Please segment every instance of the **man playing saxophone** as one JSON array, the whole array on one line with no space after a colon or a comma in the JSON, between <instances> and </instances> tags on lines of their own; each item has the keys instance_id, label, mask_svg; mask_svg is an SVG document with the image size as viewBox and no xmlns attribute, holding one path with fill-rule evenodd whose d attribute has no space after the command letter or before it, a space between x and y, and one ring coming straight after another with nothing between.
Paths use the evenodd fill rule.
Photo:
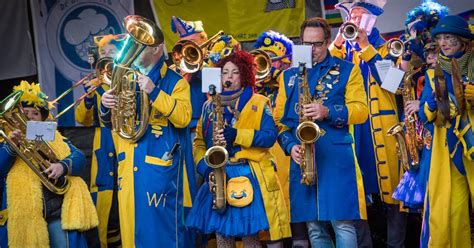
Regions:
<instances>
[{"instance_id":1,"label":"man playing saxophone","mask_svg":"<svg viewBox=\"0 0 474 248\"><path fill-rule=\"evenodd\" d=\"M336 234L336 242L338 247L357 247L356 231L352 220L366 219L364 191L362 184L362 178L353 148L353 138L349 132L349 125L362 123L367 119L368 109L365 97L362 77L358 66L330 55L328 49L330 42L330 28L326 20L319 18L312 18L304 21L301 27L301 40L303 44L312 46L312 68L307 70L306 77L310 99L310 103L303 105L299 104L299 94L298 71L295 67L284 71L281 80L274 114L279 133L278 141L285 152L292 157L290 168L290 203L293 240L293 246L308 247L307 234L311 240L312 247L332 246L332 242L324 222L330 221ZM296 134L301 117L312 120L322 129L321 136L314 144L314 159L317 164L315 184L311 185L305 185L301 183L302 177L299 164L302 162L301 147Z\"/></svg>"},{"instance_id":2,"label":"man playing saxophone","mask_svg":"<svg viewBox=\"0 0 474 248\"><path fill-rule=\"evenodd\" d=\"M120 227L123 247L150 247L158 245L165 247L189 247L194 246L186 238L184 222L186 218L184 208L192 206L192 197L194 190L193 163L182 163L186 152L191 152L190 147L185 138L189 133L187 127L190 122L192 113L191 109L189 84L178 74L167 67L163 54L164 44L162 40L155 46L147 46L139 56L133 61L133 65L140 70L138 78L138 88L148 95L149 101L141 103L140 107L149 104L151 110L149 122L142 137L135 142L122 138L117 142L118 174L118 189ZM118 99L113 88L103 94L100 115L103 122L107 125L111 125L111 114L112 108L117 108Z\"/></svg>"}]
</instances>

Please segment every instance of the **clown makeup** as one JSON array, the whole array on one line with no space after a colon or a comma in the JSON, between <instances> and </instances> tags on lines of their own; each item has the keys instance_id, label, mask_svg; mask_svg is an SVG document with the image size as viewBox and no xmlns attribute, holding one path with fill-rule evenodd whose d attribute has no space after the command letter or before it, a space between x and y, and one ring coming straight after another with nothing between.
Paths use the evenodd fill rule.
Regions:
<instances>
[{"instance_id":1,"label":"clown makeup","mask_svg":"<svg viewBox=\"0 0 474 248\"><path fill-rule=\"evenodd\" d=\"M233 63L229 61L224 65L222 69L221 80L224 83L228 81L231 82L231 86L226 87L225 86L223 91L233 91L238 90L242 87L241 86L240 69Z\"/></svg>"},{"instance_id":2,"label":"clown makeup","mask_svg":"<svg viewBox=\"0 0 474 248\"><path fill-rule=\"evenodd\" d=\"M459 37L455 35L451 34L437 34L435 38L436 42L438 43L441 50L445 56L451 56L453 55L462 49L462 46Z\"/></svg>"}]
</instances>

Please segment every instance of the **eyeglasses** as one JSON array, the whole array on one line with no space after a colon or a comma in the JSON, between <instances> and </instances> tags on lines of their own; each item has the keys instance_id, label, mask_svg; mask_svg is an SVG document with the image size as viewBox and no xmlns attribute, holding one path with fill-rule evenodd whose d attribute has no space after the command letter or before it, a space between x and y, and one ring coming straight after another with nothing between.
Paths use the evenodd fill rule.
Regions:
<instances>
[{"instance_id":1,"label":"eyeglasses","mask_svg":"<svg viewBox=\"0 0 474 248\"><path fill-rule=\"evenodd\" d=\"M313 48L317 47L318 48L323 46L326 42L326 40L322 41L310 42L303 41L302 44L303 45L309 45L313 47Z\"/></svg>"}]
</instances>

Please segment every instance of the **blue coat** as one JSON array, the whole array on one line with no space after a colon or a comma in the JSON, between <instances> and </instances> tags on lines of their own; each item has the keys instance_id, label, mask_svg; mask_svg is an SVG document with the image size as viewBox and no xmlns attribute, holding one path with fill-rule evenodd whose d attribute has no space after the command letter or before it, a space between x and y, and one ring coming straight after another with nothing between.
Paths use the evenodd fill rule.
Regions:
<instances>
[{"instance_id":1,"label":"blue coat","mask_svg":"<svg viewBox=\"0 0 474 248\"><path fill-rule=\"evenodd\" d=\"M313 187L300 184L301 176L300 166L292 160L290 170L290 206L292 223L321 220L341 220L366 219L365 200L361 174L353 149L353 138L349 132L349 125L363 122L367 119L368 113L363 82L359 68L351 63L329 55L323 61L307 71L310 95L323 99L323 103L329 110L329 116L325 120L316 122L326 133L315 142L315 152L317 167L317 183ZM282 78L277 99L277 105L274 113L279 130L278 141L285 152L289 155L293 146L300 143L295 132L299 122L299 116L296 112L299 94L296 68L290 68L284 72Z\"/></svg>"},{"instance_id":2,"label":"blue coat","mask_svg":"<svg viewBox=\"0 0 474 248\"><path fill-rule=\"evenodd\" d=\"M188 125L191 119L190 89L188 83L178 74L167 67L163 58L147 74L157 87L149 94L151 105L150 121L146 133L136 144L124 139L119 139L116 146L118 161L119 212L122 243L123 247L147 247L159 245L165 247L187 247L193 244L187 243L184 223L185 217L185 207L192 207L192 196L195 190L193 162L190 158L190 145ZM110 123L110 115L103 105L101 117L105 124ZM173 152L173 146L177 147Z\"/></svg>"}]
</instances>

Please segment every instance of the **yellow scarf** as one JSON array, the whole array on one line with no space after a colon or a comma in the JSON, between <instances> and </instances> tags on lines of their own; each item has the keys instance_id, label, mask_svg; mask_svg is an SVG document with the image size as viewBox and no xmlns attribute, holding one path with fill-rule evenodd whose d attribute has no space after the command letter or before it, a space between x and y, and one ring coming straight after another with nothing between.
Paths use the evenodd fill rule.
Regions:
<instances>
[{"instance_id":1,"label":"yellow scarf","mask_svg":"<svg viewBox=\"0 0 474 248\"><path fill-rule=\"evenodd\" d=\"M40 180L21 158L17 158L14 163L7 177L7 194L8 222L8 238L10 247L49 247L49 238L46 221L43 217L43 201L42 184ZM90 229L98 225L98 217L86 184L80 177L75 177L69 176L71 187L64 196L61 217L63 230L77 230L82 231ZM63 141L63 137L57 131L55 140L50 143L51 147L54 147L54 151L60 160L65 158L70 154L70 150L67 144Z\"/></svg>"}]
</instances>

